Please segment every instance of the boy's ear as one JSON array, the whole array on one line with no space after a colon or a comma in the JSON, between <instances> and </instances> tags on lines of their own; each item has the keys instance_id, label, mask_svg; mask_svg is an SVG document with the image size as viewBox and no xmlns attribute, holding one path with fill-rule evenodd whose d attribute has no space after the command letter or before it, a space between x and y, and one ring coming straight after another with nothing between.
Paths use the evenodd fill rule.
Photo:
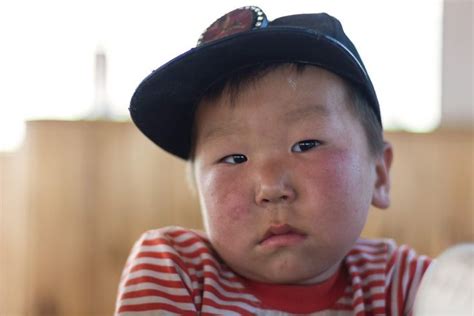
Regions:
<instances>
[{"instance_id":1,"label":"boy's ear","mask_svg":"<svg viewBox=\"0 0 474 316\"><path fill-rule=\"evenodd\" d=\"M391 144L385 141L383 152L376 160L376 179L372 199L372 205L378 208L384 209L389 207L390 203L390 175L389 173L393 158L393 152Z\"/></svg>"}]
</instances>

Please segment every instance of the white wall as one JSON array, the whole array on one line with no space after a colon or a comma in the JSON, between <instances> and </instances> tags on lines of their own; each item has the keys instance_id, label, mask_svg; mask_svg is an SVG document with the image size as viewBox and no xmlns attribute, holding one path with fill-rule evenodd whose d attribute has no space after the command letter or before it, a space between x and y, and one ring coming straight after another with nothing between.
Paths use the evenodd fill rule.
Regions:
<instances>
[{"instance_id":1,"label":"white wall","mask_svg":"<svg viewBox=\"0 0 474 316\"><path fill-rule=\"evenodd\" d=\"M473 33L474 25L473 20L474 0L444 0L444 11L442 73L442 118L441 127L454 128L472 128L474 124L474 114L473 91L474 87L473 78L474 69L473 58Z\"/></svg>"}]
</instances>

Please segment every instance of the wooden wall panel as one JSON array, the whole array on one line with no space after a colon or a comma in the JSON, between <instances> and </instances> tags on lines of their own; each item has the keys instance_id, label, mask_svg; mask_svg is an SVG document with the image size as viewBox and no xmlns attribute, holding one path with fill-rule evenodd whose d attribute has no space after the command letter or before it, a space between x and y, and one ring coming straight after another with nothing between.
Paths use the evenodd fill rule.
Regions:
<instances>
[{"instance_id":1,"label":"wooden wall panel","mask_svg":"<svg viewBox=\"0 0 474 316\"><path fill-rule=\"evenodd\" d=\"M14 153L0 155L0 315L16 316L22 315L26 315L27 309L27 299L29 291L29 280L26 266L29 258L28 253L28 242L30 239L30 231L28 225L28 211L27 204L28 202L26 189L27 185L27 154L24 150Z\"/></svg>"},{"instance_id":2,"label":"wooden wall panel","mask_svg":"<svg viewBox=\"0 0 474 316\"><path fill-rule=\"evenodd\" d=\"M80 122L38 121L28 123L27 140L19 152L0 156L0 315L110 315L113 310L119 276L131 246L144 230L169 225L202 228L197 198L190 193L186 180L185 163L168 155L153 145L130 122L112 122L86 121ZM387 138L394 144L395 154L392 176L393 183L392 206L388 211L372 210L364 234L369 237L385 236L413 246L421 253L435 256L448 246L465 241L474 241L473 220L473 131L457 132L439 131L429 134L387 133Z\"/></svg>"},{"instance_id":3,"label":"wooden wall panel","mask_svg":"<svg viewBox=\"0 0 474 316\"><path fill-rule=\"evenodd\" d=\"M40 315L88 315L88 303L95 298L89 289L93 288L93 279L91 273L91 261L86 259L91 257L91 234L94 230L90 215L91 209L88 175L90 171L87 157L88 143L84 135L85 130L78 124L59 122L29 123L27 144L29 155L28 159L29 177L27 186L28 190L30 239L28 252L30 257L27 268L31 271L32 295L29 300L32 313Z\"/></svg>"}]
</instances>

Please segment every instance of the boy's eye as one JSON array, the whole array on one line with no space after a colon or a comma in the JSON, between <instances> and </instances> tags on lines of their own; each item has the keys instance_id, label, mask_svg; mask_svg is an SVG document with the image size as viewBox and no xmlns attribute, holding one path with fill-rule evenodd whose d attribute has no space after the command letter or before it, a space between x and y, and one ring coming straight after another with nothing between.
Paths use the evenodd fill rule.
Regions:
<instances>
[{"instance_id":1,"label":"boy's eye","mask_svg":"<svg viewBox=\"0 0 474 316\"><path fill-rule=\"evenodd\" d=\"M309 150L321 144L319 141L315 140L304 140L295 144L291 147L291 151L294 152L304 152Z\"/></svg>"},{"instance_id":2,"label":"boy's eye","mask_svg":"<svg viewBox=\"0 0 474 316\"><path fill-rule=\"evenodd\" d=\"M222 158L219 162L231 164L239 164L247 161L247 157L245 155L239 154L231 154L233 155L229 155Z\"/></svg>"}]
</instances>

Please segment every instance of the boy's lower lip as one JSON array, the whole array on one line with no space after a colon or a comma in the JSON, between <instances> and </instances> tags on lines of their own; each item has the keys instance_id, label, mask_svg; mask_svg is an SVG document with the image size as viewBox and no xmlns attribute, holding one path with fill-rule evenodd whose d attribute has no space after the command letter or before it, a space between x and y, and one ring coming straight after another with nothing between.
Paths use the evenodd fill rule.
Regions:
<instances>
[{"instance_id":1,"label":"boy's lower lip","mask_svg":"<svg viewBox=\"0 0 474 316\"><path fill-rule=\"evenodd\" d=\"M267 247L279 247L295 245L300 243L306 239L305 235L294 232L287 232L289 233L282 234L272 235L260 242L260 246Z\"/></svg>"}]
</instances>

